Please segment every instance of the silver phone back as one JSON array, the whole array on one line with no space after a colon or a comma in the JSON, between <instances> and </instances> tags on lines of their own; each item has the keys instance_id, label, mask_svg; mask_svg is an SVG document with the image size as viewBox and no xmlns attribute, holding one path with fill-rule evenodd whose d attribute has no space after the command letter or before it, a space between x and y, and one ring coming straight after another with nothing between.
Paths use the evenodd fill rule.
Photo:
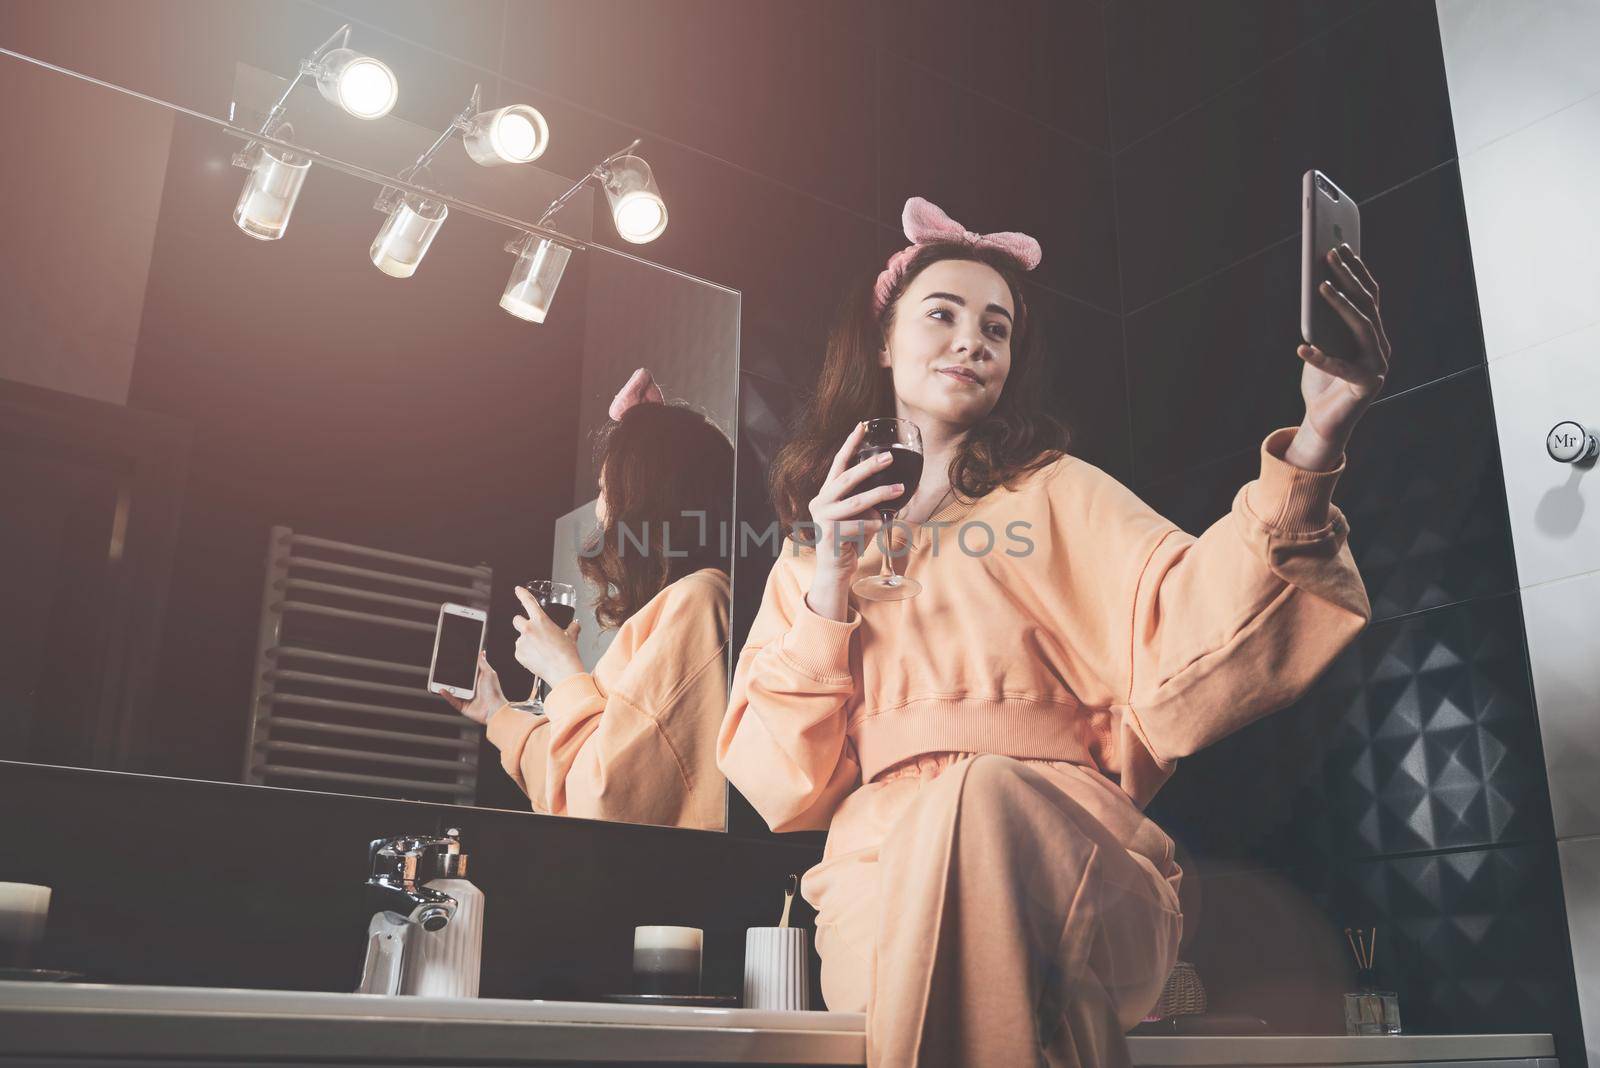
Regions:
<instances>
[{"instance_id":1,"label":"silver phone back","mask_svg":"<svg viewBox=\"0 0 1600 1068\"><path fill-rule=\"evenodd\" d=\"M1302 184L1302 222L1301 333L1304 341L1337 358L1352 358L1353 337L1343 319L1317 290L1323 280L1333 280L1332 271L1325 258L1326 252L1340 244L1348 244L1358 255L1361 251L1359 207L1323 173L1313 169L1304 173Z\"/></svg>"}]
</instances>

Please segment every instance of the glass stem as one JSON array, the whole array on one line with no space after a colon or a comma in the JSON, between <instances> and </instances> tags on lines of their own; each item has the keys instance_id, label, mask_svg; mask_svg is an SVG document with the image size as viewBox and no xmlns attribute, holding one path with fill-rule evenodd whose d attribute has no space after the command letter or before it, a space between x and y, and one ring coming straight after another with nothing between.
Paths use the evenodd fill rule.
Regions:
<instances>
[{"instance_id":1,"label":"glass stem","mask_svg":"<svg viewBox=\"0 0 1600 1068\"><path fill-rule=\"evenodd\" d=\"M884 525L882 531L884 541L883 552L883 561L880 577L885 585L895 585L898 581L898 575L894 570L891 562L892 540L890 523L895 513L880 512Z\"/></svg>"}]
</instances>

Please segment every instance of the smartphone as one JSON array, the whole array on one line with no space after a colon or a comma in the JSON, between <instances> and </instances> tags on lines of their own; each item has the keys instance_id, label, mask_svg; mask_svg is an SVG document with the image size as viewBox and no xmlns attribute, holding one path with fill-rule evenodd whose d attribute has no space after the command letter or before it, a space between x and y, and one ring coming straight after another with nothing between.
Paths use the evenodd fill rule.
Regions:
<instances>
[{"instance_id":1,"label":"smartphone","mask_svg":"<svg viewBox=\"0 0 1600 1068\"><path fill-rule=\"evenodd\" d=\"M465 700L471 700L475 693L478 655L483 646L486 627L486 611L452 603L443 603L440 609L427 691L437 694L449 694Z\"/></svg>"},{"instance_id":2,"label":"smartphone","mask_svg":"<svg viewBox=\"0 0 1600 1068\"><path fill-rule=\"evenodd\" d=\"M1339 286L1325 257L1328 251L1341 244L1348 244L1355 253L1360 254L1360 218L1357 203L1322 172L1313 168L1303 175L1302 230L1301 329L1303 340L1336 358L1352 360L1359 355L1354 334L1335 308L1317 290L1324 280Z\"/></svg>"}]
</instances>

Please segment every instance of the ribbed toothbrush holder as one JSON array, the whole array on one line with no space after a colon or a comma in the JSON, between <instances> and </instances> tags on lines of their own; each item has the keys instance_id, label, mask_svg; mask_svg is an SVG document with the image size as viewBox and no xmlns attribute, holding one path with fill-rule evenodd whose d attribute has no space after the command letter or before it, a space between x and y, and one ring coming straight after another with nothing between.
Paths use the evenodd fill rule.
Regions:
<instances>
[{"instance_id":1,"label":"ribbed toothbrush holder","mask_svg":"<svg viewBox=\"0 0 1600 1068\"><path fill-rule=\"evenodd\" d=\"M795 927L756 927L747 930L744 964L743 1008L789 1011L806 1011L810 1009L809 980L808 929Z\"/></svg>"}]
</instances>

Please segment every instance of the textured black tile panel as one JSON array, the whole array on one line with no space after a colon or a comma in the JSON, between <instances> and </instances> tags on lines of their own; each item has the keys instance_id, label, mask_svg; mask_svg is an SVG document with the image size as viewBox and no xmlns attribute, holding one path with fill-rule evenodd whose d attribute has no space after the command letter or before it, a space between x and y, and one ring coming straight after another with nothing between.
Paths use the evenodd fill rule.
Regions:
<instances>
[{"instance_id":1,"label":"textured black tile panel","mask_svg":"<svg viewBox=\"0 0 1600 1068\"><path fill-rule=\"evenodd\" d=\"M1486 375L1474 370L1374 405L1356 429L1333 501L1350 521L1350 547L1378 620L1516 590L1517 580L1497 438ZM1158 511L1195 535L1226 514L1239 487L1259 473L1259 435L1252 448L1139 486L1142 497Z\"/></svg>"},{"instance_id":2,"label":"textured black tile panel","mask_svg":"<svg viewBox=\"0 0 1600 1068\"><path fill-rule=\"evenodd\" d=\"M1380 623L1361 634L1303 699L1186 760L1150 807L1151 816L1202 860L1219 858L1267 865L1545 840L1553 834L1542 751L1528 673L1519 597L1514 593Z\"/></svg>"},{"instance_id":3,"label":"textured black tile panel","mask_svg":"<svg viewBox=\"0 0 1600 1068\"><path fill-rule=\"evenodd\" d=\"M1377 928L1375 967L1379 984L1398 993L1403 1029L1412 1034L1553 1033L1563 1063L1583 1064L1583 1047L1559 872L1552 842L1348 863L1251 870L1201 863L1187 871L1182 890L1186 918L1184 958L1197 965L1212 1011L1260 1015L1279 1033L1342 1033L1342 994L1356 986L1354 958L1343 933L1345 927Z\"/></svg>"}]
</instances>

